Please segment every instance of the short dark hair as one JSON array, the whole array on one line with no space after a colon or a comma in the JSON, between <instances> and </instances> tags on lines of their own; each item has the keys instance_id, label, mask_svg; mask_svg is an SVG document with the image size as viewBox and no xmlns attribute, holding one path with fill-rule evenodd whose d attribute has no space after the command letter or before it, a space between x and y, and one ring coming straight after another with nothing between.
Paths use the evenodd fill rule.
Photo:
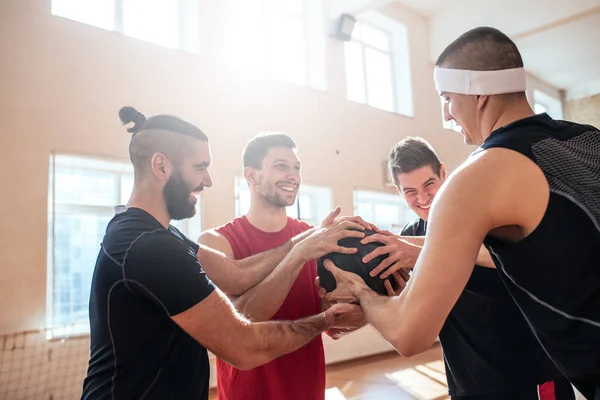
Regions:
<instances>
[{"instance_id":1,"label":"short dark hair","mask_svg":"<svg viewBox=\"0 0 600 400\"><path fill-rule=\"evenodd\" d=\"M269 149L273 147L287 147L291 149L296 149L297 147L292 138L288 134L277 132L262 132L251 139L246 145L243 152L243 164L244 168L249 167L259 169L261 168L263 159L264 159Z\"/></svg>"},{"instance_id":2,"label":"short dark hair","mask_svg":"<svg viewBox=\"0 0 600 400\"><path fill-rule=\"evenodd\" d=\"M436 175L440 176L441 170L441 161L430 144L425 140L419 137L407 137L395 145L390 152L388 162L389 169L393 180L397 185L397 175L403 173L408 173L425 166L430 166Z\"/></svg>"},{"instance_id":3,"label":"short dark hair","mask_svg":"<svg viewBox=\"0 0 600 400\"><path fill-rule=\"evenodd\" d=\"M436 66L448 66L454 69L464 69L482 71L509 69L523 67L523 62L522 57L515 43L505 34L497 29L489 27L478 27L463 34L455 40L441 53L436 62Z\"/></svg>"},{"instance_id":4,"label":"short dark hair","mask_svg":"<svg viewBox=\"0 0 600 400\"><path fill-rule=\"evenodd\" d=\"M154 116L147 118L134 108L129 106L119 109L119 118L123 124L135 123L126 130L132 134L129 150L130 159L134 167L136 179L140 177L149 165L152 156L158 152L163 153L171 162L178 164L188 153L190 140L208 141L207 135L195 125L177 116L164 114Z\"/></svg>"}]
</instances>

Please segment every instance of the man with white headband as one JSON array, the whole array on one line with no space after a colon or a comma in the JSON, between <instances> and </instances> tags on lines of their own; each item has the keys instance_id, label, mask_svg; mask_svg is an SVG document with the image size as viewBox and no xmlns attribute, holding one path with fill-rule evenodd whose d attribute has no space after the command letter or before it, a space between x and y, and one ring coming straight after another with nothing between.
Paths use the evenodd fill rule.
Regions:
<instances>
[{"instance_id":1,"label":"man with white headband","mask_svg":"<svg viewBox=\"0 0 600 400\"><path fill-rule=\"evenodd\" d=\"M516 46L506 35L493 28L477 28L464 34L447 47L437 60L435 75L437 88L445 100L444 110L446 119L454 119L461 127L466 143L481 145L449 178L437 194L430 212L427 237L410 281L400 296L384 297L376 295L356 276L338 269L330 262L325 264L336 277L338 289L325 297L348 301L359 301L369 322L403 355L415 354L431 346L471 275L482 241L488 248L503 281L542 346L561 371L587 399L600 400L600 133L592 126L554 120L546 114L535 115L525 97L525 78L521 56Z\"/></svg>"}]
</instances>

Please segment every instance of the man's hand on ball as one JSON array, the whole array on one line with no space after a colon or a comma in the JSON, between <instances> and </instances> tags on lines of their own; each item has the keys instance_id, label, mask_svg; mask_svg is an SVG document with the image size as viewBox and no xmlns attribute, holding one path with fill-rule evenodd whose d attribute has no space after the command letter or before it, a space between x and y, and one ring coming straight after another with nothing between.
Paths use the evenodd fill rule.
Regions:
<instances>
[{"instance_id":1,"label":"man's hand on ball","mask_svg":"<svg viewBox=\"0 0 600 400\"><path fill-rule=\"evenodd\" d=\"M410 276L409 272L405 269L400 269L397 271L392 273L391 276L384 280L384 285L386 290L389 296L397 296L403 291L406 286ZM395 291L391 281L392 276L397 283L398 288Z\"/></svg>"},{"instance_id":2,"label":"man's hand on ball","mask_svg":"<svg viewBox=\"0 0 600 400\"><path fill-rule=\"evenodd\" d=\"M321 228L326 227L334 223L342 221L349 221L354 223L358 223L360 225L365 229L375 231L379 229L373 224L369 223L365 221L359 216L339 216L341 212L341 207L337 207L322 221Z\"/></svg>"},{"instance_id":3,"label":"man's hand on ball","mask_svg":"<svg viewBox=\"0 0 600 400\"><path fill-rule=\"evenodd\" d=\"M309 236L304 239L297 245L298 249L305 260L312 260L333 252L345 254L353 254L357 252L357 248L349 248L338 245L338 240L349 237L362 238L366 235L362 232L365 228L361 224L348 220L340 219L324 227L319 228L313 231Z\"/></svg>"},{"instance_id":4,"label":"man's hand on ball","mask_svg":"<svg viewBox=\"0 0 600 400\"><path fill-rule=\"evenodd\" d=\"M363 280L356 274L339 269L331 260L325 260L324 263L325 268L333 274L336 282L336 289L324 295L324 299L327 301L339 303L358 303L358 295L362 289L366 289L370 290Z\"/></svg>"},{"instance_id":5,"label":"man's hand on ball","mask_svg":"<svg viewBox=\"0 0 600 400\"><path fill-rule=\"evenodd\" d=\"M384 271L381 275L382 279L389 278L387 277L403 268L413 268L420 253L421 248L400 238L395 235L390 236L378 233L364 238L361 242L363 244L378 242L384 243L384 246L377 247L375 250L368 254L362 259L363 263L367 263L376 258L383 255L389 256L370 272L370 275L374 277Z\"/></svg>"}]
</instances>

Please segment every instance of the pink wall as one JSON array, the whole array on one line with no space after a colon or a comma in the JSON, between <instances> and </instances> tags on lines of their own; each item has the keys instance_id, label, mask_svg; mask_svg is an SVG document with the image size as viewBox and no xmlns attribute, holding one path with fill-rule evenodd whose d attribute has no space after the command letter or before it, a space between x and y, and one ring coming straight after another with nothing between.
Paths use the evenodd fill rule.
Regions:
<instances>
[{"instance_id":1,"label":"pink wall","mask_svg":"<svg viewBox=\"0 0 600 400\"><path fill-rule=\"evenodd\" d=\"M251 79L235 74L227 63L227 11L235 0L207 0L203 2L201 54L193 55L164 48L51 15L49 0L10 0L0 2L0 99L3 187L1 202L4 213L0 227L0 310L0 332L37 328L45 324L46 294L47 198L48 157L51 151L127 159L128 135L118 122L117 111L122 105L132 105L149 115L164 112L178 114L195 122L207 132L212 142L214 159L213 176L216 184L204 194L204 227L214 226L234 217L233 175L239 170L241 152L246 140L261 130L279 130L288 132L297 140L304 165L304 180L312 184L332 186L335 203L341 205L346 213L352 213L352 190L356 188L383 190L381 164L391 146L406 135L420 135L430 140L451 169L457 166L472 149L463 145L459 134L441 129L440 103L432 82L432 65L428 59L427 20L396 4L386 7L385 12L406 24L409 28L415 117L408 118L346 101L343 44L329 38L327 44L328 92L262 79Z\"/></svg>"}]
</instances>

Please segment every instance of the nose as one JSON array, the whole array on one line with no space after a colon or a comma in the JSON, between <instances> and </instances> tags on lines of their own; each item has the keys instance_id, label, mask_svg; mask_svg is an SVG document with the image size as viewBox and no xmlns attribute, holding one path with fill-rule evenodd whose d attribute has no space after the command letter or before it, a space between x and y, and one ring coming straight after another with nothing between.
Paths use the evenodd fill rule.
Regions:
<instances>
[{"instance_id":1,"label":"nose","mask_svg":"<svg viewBox=\"0 0 600 400\"><path fill-rule=\"evenodd\" d=\"M203 179L203 183L204 187L211 187L213 183L211 174L207 170L205 178Z\"/></svg>"},{"instance_id":2,"label":"nose","mask_svg":"<svg viewBox=\"0 0 600 400\"><path fill-rule=\"evenodd\" d=\"M450 113L449 110L449 105L447 101L445 101L443 107L443 116L445 121L450 121L454 120L454 119Z\"/></svg>"},{"instance_id":3,"label":"nose","mask_svg":"<svg viewBox=\"0 0 600 400\"><path fill-rule=\"evenodd\" d=\"M292 183L297 184L300 182L300 173L298 172L290 172L286 177L287 180Z\"/></svg>"},{"instance_id":4,"label":"nose","mask_svg":"<svg viewBox=\"0 0 600 400\"><path fill-rule=\"evenodd\" d=\"M418 204L423 205L427 204L428 203L430 198L429 194L423 191L421 191L417 194L417 198Z\"/></svg>"}]
</instances>

